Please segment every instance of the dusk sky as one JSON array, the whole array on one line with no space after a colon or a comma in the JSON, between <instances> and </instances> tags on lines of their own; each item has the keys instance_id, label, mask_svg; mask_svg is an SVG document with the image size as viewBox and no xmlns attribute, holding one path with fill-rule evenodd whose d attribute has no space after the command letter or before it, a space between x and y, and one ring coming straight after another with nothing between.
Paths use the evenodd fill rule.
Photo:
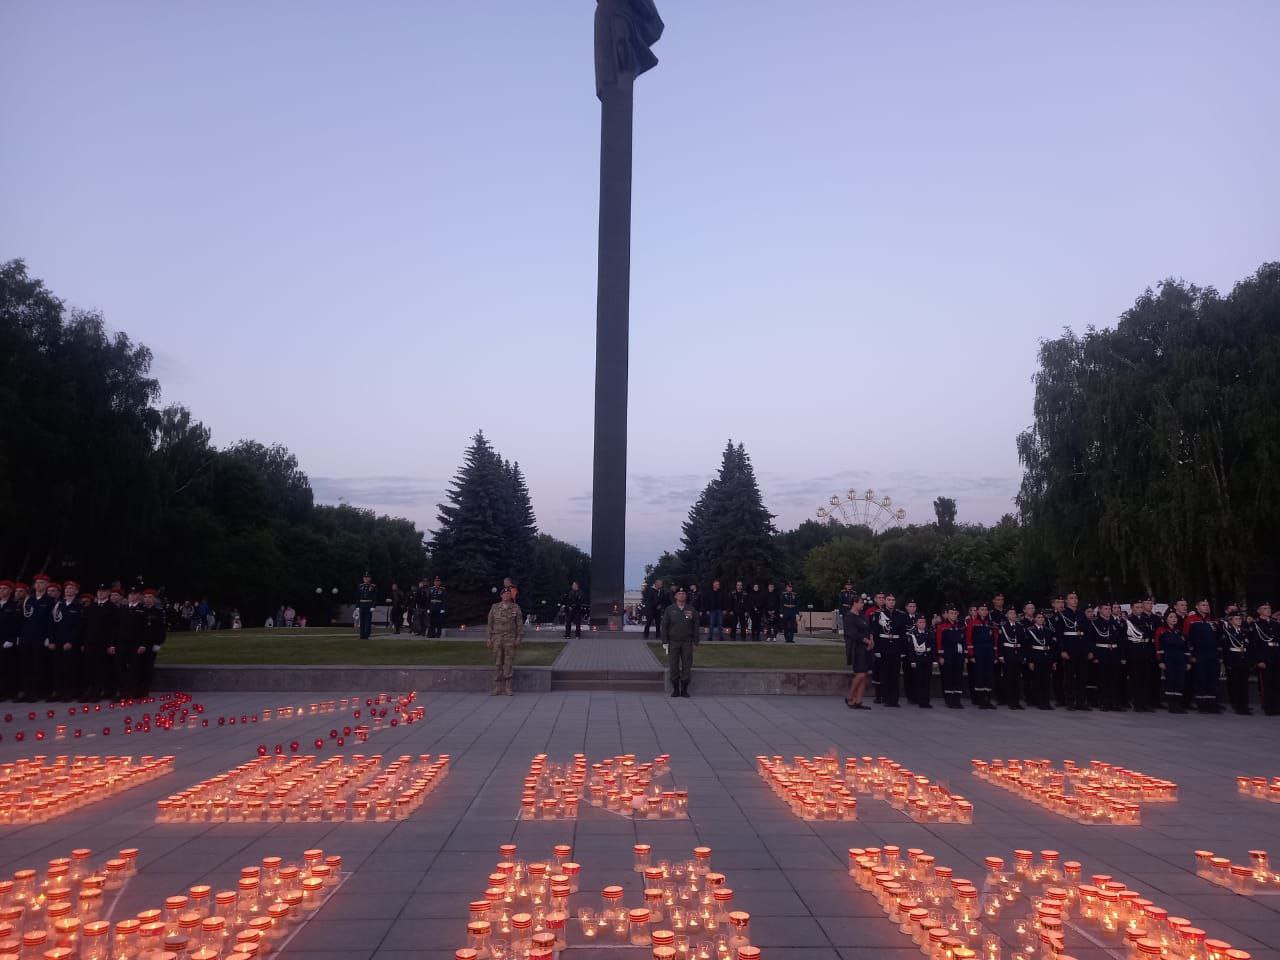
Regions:
<instances>
[{"instance_id":1,"label":"dusk sky","mask_svg":"<svg viewBox=\"0 0 1280 960\"><path fill-rule=\"evenodd\" d=\"M961 521L993 521L1012 509L1020 471L1013 440L1030 422L1037 343L1067 327L1108 326L1148 286L1170 276L1225 289L1280 253L1280 125L1276 125L1278 2L883 3L852 0L657 0L667 28L636 91L627 585L638 585L644 563L678 544L680 520L717 467L726 438L745 442L780 528L794 527L836 491L873 486L926 522L938 493L956 497ZM317 497L411 517L426 529L475 429L525 469L541 529L589 547L599 120L593 73L591 0L215 3L3 0L0 20L0 260L18 257L72 306L95 308L154 351L165 402L186 403L224 445L245 437L288 445L311 477Z\"/></svg>"}]
</instances>

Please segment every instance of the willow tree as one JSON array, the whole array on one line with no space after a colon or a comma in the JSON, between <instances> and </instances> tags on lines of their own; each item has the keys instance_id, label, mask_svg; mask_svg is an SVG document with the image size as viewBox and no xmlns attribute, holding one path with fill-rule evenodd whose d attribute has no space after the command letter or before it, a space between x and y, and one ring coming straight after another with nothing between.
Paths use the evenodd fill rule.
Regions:
<instances>
[{"instance_id":1,"label":"willow tree","mask_svg":"<svg viewBox=\"0 0 1280 960\"><path fill-rule=\"evenodd\" d=\"M1170 280L1143 294L1113 328L1070 332L1041 344L1032 426L1017 438L1024 474L1018 499L1027 538L1055 565L1063 584L1117 594L1141 590L1163 595L1205 593L1226 599L1275 588L1274 546L1280 518L1280 264L1266 264L1224 297L1213 290Z\"/></svg>"}]
</instances>

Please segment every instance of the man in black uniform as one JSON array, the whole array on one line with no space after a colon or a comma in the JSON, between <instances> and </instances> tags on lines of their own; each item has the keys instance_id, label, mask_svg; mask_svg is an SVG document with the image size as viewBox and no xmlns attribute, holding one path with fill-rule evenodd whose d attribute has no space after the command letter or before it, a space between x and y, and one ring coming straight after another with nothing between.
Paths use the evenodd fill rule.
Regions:
<instances>
[{"instance_id":1,"label":"man in black uniform","mask_svg":"<svg viewBox=\"0 0 1280 960\"><path fill-rule=\"evenodd\" d=\"M761 634L768 603L766 596L761 590L759 581L754 581L748 598L751 629L751 640L757 642L761 641Z\"/></svg>"},{"instance_id":2,"label":"man in black uniform","mask_svg":"<svg viewBox=\"0 0 1280 960\"><path fill-rule=\"evenodd\" d=\"M1234 712L1243 715L1253 714L1249 702L1248 680L1250 671L1249 640L1244 628L1243 615L1237 607L1232 607L1226 615L1221 630L1222 654L1226 669L1229 701Z\"/></svg>"},{"instance_id":3,"label":"man in black uniform","mask_svg":"<svg viewBox=\"0 0 1280 960\"><path fill-rule=\"evenodd\" d=\"M1035 612L1029 625L1020 624L1024 646L1024 658L1027 662L1028 700L1043 710L1054 710L1051 700L1052 681L1051 675L1055 660L1054 653L1054 634L1047 624L1045 616L1042 612Z\"/></svg>"},{"instance_id":4,"label":"man in black uniform","mask_svg":"<svg viewBox=\"0 0 1280 960\"><path fill-rule=\"evenodd\" d=\"M570 588L563 596L561 602L564 609L565 623L564 639L569 639L572 630L577 638L581 638L581 622L588 604L585 596L581 590L579 582L575 579L571 584Z\"/></svg>"},{"instance_id":5,"label":"man in black uniform","mask_svg":"<svg viewBox=\"0 0 1280 960\"><path fill-rule=\"evenodd\" d=\"M914 621L914 625L907 638L907 656L911 663L909 674L911 684L908 689L908 699L921 708L933 708L930 701L935 647L933 632L928 628L926 616L919 614Z\"/></svg>"},{"instance_id":6,"label":"man in black uniform","mask_svg":"<svg viewBox=\"0 0 1280 960\"><path fill-rule=\"evenodd\" d=\"M723 588L719 579L713 579L710 589L703 600L703 607L707 619L708 635L708 640L724 640L724 615L727 603L727 593Z\"/></svg>"},{"instance_id":7,"label":"man in black uniform","mask_svg":"<svg viewBox=\"0 0 1280 960\"><path fill-rule=\"evenodd\" d=\"M1132 602L1129 614L1123 621L1125 637L1127 666L1126 673L1128 698L1135 712L1151 712L1152 673L1156 671L1155 660L1154 634L1158 621L1148 613L1144 599Z\"/></svg>"},{"instance_id":8,"label":"man in black uniform","mask_svg":"<svg viewBox=\"0 0 1280 960\"><path fill-rule=\"evenodd\" d=\"M966 627L959 622L956 604L948 604L943 621L936 627L936 639L941 668L942 689L946 706L953 709L963 709L962 698L964 687L964 670L966 658Z\"/></svg>"},{"instance_id":9,"label":"man in black uniform","mask_svg":"<svg viewBox=\"0 0 1280 960\"><path fill-rule=\"evenodd\" d=\"M779 604L779 614L786 643L795 643L794 637L797 631L797 624L799 612L798 598L791 581L787 581L784 586L784 590L780 597Z\"/></svg>"},{"instance_id":10,"label":"man in black uniform","mask_svg":"<svg viewBox=\"0 0 1280 960\"><path fill-rule=\"evenodd\" d=\"M157 602L157 591L153 588L148 588L143 592L141 627L142 632L140 646L134 650L136 656L135 663L134 696L141 699L149 696L155 658L166 640L166 623L163 609Z\"/></svg>"},{"instance_id":11,"label":"man in black uniform","mask_svg":"<svg viewBox=\"0 0 1280 960\"><path fill-rule=\"evenodd\" d=\"M858 598L858 594L854 590L852 580L846 580L838 597L837 622L838 626L843 623L843 615L852 609L853 602Z\"/></svg>"},{"instance_id":12,"label":"man in black uniform","mask_svg":"<svg viewBox=\"0 0 1280 960\"><path fill-rule=\"evenodd\" d=\"M891 593L884 596L884 608L873 616L872 631L880 664L880 700L888 707L898 707L901 673L901 660L908 634L912 626L906 614L896 608L896 597Z\"/></svg>"},{"instance_id":13,"label":"man in black uniform","mask_svg":"<svg viewBox=\"0 0 1280 960\"><path fill-rule=\"evenodd\" d=\"M50 579L47 574L40 573L33 579L33 594L25 599L23 606L23 622L20 635L19 649L20 653L21 699L25 702L33 702L44 698L47 693L48 650L52 624L52 615L55 599L49 592Z\"/></svg>"},{"instance_id":14,"label":"man in black uniform","mask_svg":"<svg viewBox=\"0 0 1280 960\"><path fill-rule=\"evenodd\" d=\"M1087 622L1086 629L1091 651L1097 664L1098 694L1100 708L1104 711L1122 710L1120 703L1120 671L1127 662L1126 649L1127 632L1124 626L1112 617L1112 604L1104 602L1098 605L1096 616Z\"/></svg>"},{"instance_id":15,"label":"man in black uniform","mask_svg":"<svg viewBox=\"0 0 1280 960\"><path fill-rule=\"evenodd\" d=\"M1250 626L1250 659L1255 665L1258 674L1263 713L1271 717L1280 714L1280 625L1273 619L1271 603L1263 602L1257 606L1257 617Z\"/></svg>"},{"instance_id":16,"label":"man in black uniform","mask_svg":"<svg viewBox=\"0 0 1280 960\"><path fill-rule=\"evenodd\" d=\"M1004 619L996 625L997 633L997 666L1002 687L1001 699L1005 706L1017 710L1023 709L1021 691L1023 645L1025 640L1014 609L1010 607L1005 610Z\"/></svg>"},{"instance_id":17,"label":"man in black uniform","mask_svg":"<svg viewBox=\"0 0 1280 960\"><path fill-rule=\"evenodd\" d=\"M1064 607L1058 615L1055 627L1061 668L1063 672L1063 700L1068 710L1090 710L1087 701L1088 662L1091 657L1084 632L1086 619L1078 608L1078 596L1073 592L1067 595Z\"/></svg>"},{"instance_id":18,"label":"man in black uniform","mask_svg":"<svg viewBox=\"0 0 1280 960\"><path fill-rule=\"evenodd\" d=\"M446 603L446 590L443 585L441 577L437 575L433 579L432 585L427 593L427 617L428 623L427 638L442 638L447 608Z\"/></svg>"},{"instance_id":19,"label":"man in black uniform","mask_svg":"<svg viewBox=\"0 0 1280 960\"><path fill-rule=\"evenodd\" d=\"M82 653L82 703L96 702L104 696L111 697L115 689L115 642L117 634L117 608L110 602L110 587L106 584L99 584L93 603L83 612Z\"/></svg>"},{"instance_id":20,"label":"man in black uniform","mask_svg":"<svg viewBox=\"0 0 1280 960\"><path fill-rule=\"evenodd\" d=\"M146 614L141 602L142 588L136 584L129 587L125 604L120 608L117 624L118 630L116 645L117 693L121 699L130 699L136 695L139 651L145 649L146 633L145 620Z\"/></svg>"},{"instance_id":21,"label":"man in black uniform","mask_svg":"<svg viewBox=\"0 0 1280 960\"><path fill-rule=\"evenodd\" d=\"M766 639L770 642L776 642L777 638L778 623L780 615L780 596L773 581L768 580L764 602L764 622L766 634Z\"/></svg>"},{"instance_id":22,"label":"man in black uniform","mask_svg":"<svg viewBox=\"0 0 1280 960\"><path fill-rule=\"evenodd\" d=\"M427 633L428 590L427 582L424 576L409 592L409 620L411 633L416 636L425 637Z\"/></svg>"},{"instance_id":23,"label":"man in black uniform","mask_svg":"<svg viewBox=\"0 0 1280 960\"><path fill-rule=\"evenodd\" d=\"M0 580L0 699L8 700L14 697L18 688L20 668L19 664L18 643L23 622L22 601L26 595L26 584L15 585L11 580ZM14 599L15 586L21 586L22 598Z\"/></svg>"},{"instance_id":24,"label":"man in black uniform","mask_svg":"<svg viewBox=\"0 0 1280 960\"><path fill-rule=\"evenodd\" d=\"M367 571L362 578L362 583L358 586L356 595L357 621L359 628L359 638L363 640L370 640L372 628L373 609L376 602L376 587ZM134 606L131 601L130 606Z\"/></svg>"},{"instance_id":25,"label":"man in black uniform","mask_svg":"<svg viewBox=\"0 0 1280 960\"><path fill-rule=\"evenodd\" d=\"M62 600L55 606L53 613L54 626L52 632L54 671L54 698L70 703L79 695L83 646L83 610L78 600L79 586L75 580L69 580L64 583Z\"/></svg>"},{"instance_id":26,"label":"man in black uniform","mask_svg":"<svg viewBox=\"0 0 1280 960\"><path fill-rule=\"evenodd\" d=\"M662 579L658 578L645 590L644 597L645 622L644 629L644 638L648 639L651 624L656 624L656 639L661 640L662 616L665 609L669 604Z\"/></svg>"},{"instance_id":27,"label":"man in black uniform","mask_svg":"<svg viewBox=\"0 0 1280 960\"><path fill-rule=\"evenodd\" d=\"M749 614L751 607L751 600L744 588L743 582L739 580L735 584L735 588L730 595L730 607L733 619L730 636L732 640L737 640L740 632L743 640L747 640L749 623Z\"/></svg>"}]
</instances>

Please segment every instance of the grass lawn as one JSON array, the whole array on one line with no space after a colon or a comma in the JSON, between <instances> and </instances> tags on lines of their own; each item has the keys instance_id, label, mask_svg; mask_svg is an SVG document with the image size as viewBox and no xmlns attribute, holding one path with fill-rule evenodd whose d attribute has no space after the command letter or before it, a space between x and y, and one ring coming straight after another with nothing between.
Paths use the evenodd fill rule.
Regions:
<instances>
[{"instance_id":1,"label":"grass lawn","mask_svg":"<svg viewBox=\"0 0 1280 960\"><path fill-rule=\"evenodd\" d=\"M694 667L748 669L805 669L846 671L843 644L816 646L812 645L758 644L726 644L711 642L703 642L697 646L694 655ZM650 642L649 647L659 661L666 665L666 657L660 644Z\"/></svg>"},{"instance_id":2,"label":"grass lawn","mask_svg":"<svg viewBox=\"0 0 1280 960\"><path fill-rule=\"evenodd\" d=\"M157 661L161 664L226 664L452 666L492 665L492 655L483 642L474 640L428 640L407 635L376 634L368 641L360 641L353 630L345 628L294 629L288 630L254 630L172 633ZM516 664L523 666L549 666L563 648L563 642L522 642Z\"/></svg>"}]
</instances>

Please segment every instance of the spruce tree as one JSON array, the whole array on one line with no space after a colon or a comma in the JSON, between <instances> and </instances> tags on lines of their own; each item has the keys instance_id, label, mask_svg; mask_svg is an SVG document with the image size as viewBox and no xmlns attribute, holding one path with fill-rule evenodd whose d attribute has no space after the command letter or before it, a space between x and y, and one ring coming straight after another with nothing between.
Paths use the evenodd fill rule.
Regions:
<instances>
[{"instance_id":1,"label":"spruce tree","mask_svg":"<svg viewBox=\"0 0 1280 960\"><path fill-rule=\"evenodd\" d=\"M533 571L535 539L538 533L536 521L529 491L518 463L504 462L504 471L508 494L504 534L504 550L508 573L520 587L520 596L527 601L535 600L530 579ZM539 597L549 601L551 597Z\"/></svg>"},{"instance_id":2,"label":"spruce tree","mask_svg":"<svg viewBox=\"0 0 1280 960\"><path fill-rule=\"evenodd\" d=\"M438 526L429 544L434 572L442 577L451 594L452 609L465 616L475 617L491 599L491 588L509 573L507 568L505 519L510 513L511 482L502 462L482 433L477 431L446 496L448 502L439 505Z\"/></svg>"},{"instance_id":3,"label":"spruce tree","mask_svg":"<svg viewBox=\"0 0 1280 960\"><path fill-rule=\"evenodd\" d=\"M692 508L684 525L681 557L701 583L716 577L729 582L738 578L746 580L777 575L778 553L772 514L765 508L751 462L742 443L735 446L730 439L723 453L719 473L706 487Z\"/></svg>"}]
</instances>

